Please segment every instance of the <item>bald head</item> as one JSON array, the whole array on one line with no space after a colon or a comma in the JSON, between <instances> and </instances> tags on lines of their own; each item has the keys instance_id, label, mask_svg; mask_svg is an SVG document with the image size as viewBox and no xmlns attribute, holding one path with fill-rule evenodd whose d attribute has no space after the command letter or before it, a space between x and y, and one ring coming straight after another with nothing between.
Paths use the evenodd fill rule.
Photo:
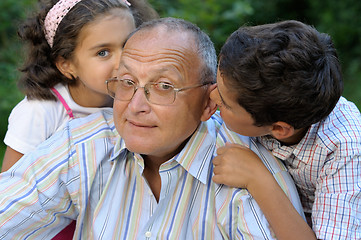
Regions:
<instances>
[{"instance_id":1,"label":"bald head","mask_svg":"<svg viewBox=\"0 0 361 240\"><path fill-rule=\"evenodd\" d=\"M182 42L184 43L183 47L187 47L187 51L193 51L197 56L201 63L201 66L199 70L201 82L216 82L217 60L216 52L213 44L208 35L201 30L195 25L182 19L172 18L163 18L143 23L131 35L128 40L138 36L141 40L147 33L147 41L143 41L143 45L144 49L150 47L154 42L169 39L170 47L172 47L172 42ZM152 35L148 33L152 31Z\"/></svg>"}]
</instances>

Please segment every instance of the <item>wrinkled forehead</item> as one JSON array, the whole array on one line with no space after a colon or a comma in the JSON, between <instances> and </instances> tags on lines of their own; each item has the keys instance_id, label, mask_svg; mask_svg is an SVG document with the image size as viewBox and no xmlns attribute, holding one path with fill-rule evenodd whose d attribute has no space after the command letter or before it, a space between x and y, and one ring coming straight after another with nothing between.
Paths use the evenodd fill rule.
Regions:
<instances>
[{"instance_id":1,"label":"wrinkled forehead","mask_svg":"<svg viewBox=\"0 0 361 240\"><path fill-rule=\"evenodd\" d=\"M167 29L166 27L162 25L147 29L142 29L132 35L127 41L124 47L123 51L122 58L142 56L143 60L147 62L147 57L161 56L169 58L173 57L177 59L187 65L193 62L199 58L195 42L194 37L191 33L184 30Z\"/></svg>"}]
</instances>

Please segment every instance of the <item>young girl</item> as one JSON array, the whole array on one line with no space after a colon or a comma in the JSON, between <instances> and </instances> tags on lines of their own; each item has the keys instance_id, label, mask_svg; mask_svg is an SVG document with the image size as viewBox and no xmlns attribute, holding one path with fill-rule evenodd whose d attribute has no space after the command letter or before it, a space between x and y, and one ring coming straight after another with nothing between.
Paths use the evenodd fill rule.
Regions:
<instances>
[{"instance_id":1,"label":"young girl","mask_svg":"<svg viewBox=\"0 0 361 240\"><path fill-rule=\"evenodd\" d=\"M26 96L10 113L8 129L4 141L7 146L1 171L7 171L24 154L32 150L40 143L62 128L69 119L86 116L101 109L110 110L113 102L107 93L105 81L114 76L120 57L123 45L129 33L144 21L159 17L154 9L144 0L125 1L121 0L54 0L41 2L40 10L37 16L28 20L21 28L19 32L20 37L29 44L30 49L27 61L21 71L24 73L18 84ZM65 235L58 239L66 239Z\"/></svg>"},{"instance_id":2,"label":"young girl","mask_svg":"<svg viewBox=\"0 0 361 240\"><path fill-rule=\"evenodd\" d=\"M32 150L40 143L49 137L55 132L63 127L67 120L88 115L102 109L110 109L113 100L107 95L105 80L113 76L118 64L123 43L131 31L142 22L158 17L157 13L143 0L125 2L121 0L61 0L42 3L41 10L36 17L28 20L19 31L20 37L30 45L30 49L27 61L21 70L24 74L19 82L19 86L26 96L13 110L9 118L8 130L4 140L7 146L2 167L2 171L8 170L23 154Z\"/></svg>"}]
</instances>

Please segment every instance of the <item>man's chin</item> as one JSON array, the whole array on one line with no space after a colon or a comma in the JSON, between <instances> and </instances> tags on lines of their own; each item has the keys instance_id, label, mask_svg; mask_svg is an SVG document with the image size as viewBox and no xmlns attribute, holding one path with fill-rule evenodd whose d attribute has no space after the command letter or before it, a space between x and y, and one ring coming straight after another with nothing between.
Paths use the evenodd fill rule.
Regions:
<instances>
[{"instance_id":1,"label":"man's chin","mask_svg":"<svg viewBox=\"0 0 361 240\"><path fill-rule=\"evenodd\" d=\"M125 140L125 144L128 150L135 153L142 154L146 155L150 153L151 151L149 144L148 144L143 141L138 142L129 141Z\"/></svg>"}]
</instances>

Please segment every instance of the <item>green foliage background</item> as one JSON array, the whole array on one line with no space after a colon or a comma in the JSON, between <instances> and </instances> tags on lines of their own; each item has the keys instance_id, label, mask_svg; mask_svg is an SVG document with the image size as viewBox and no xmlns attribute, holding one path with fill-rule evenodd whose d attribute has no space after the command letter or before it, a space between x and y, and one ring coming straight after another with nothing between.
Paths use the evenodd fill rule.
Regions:
<instances>
[{"instance_id":1,"label":"green foliage background","mask_svg":"<svg viewBox=\"0 0 361 240\"><path fill-rule=\"evenodd\" d=\"M236 0L148 0L162 17L169 16L183 18L195 23L209 34L218 51L228 36L241 25L251 25L267 23L289 19L299 20L316 27L319 31L327 33L332 36L342 63L345 85L344 96L355 103L361 110L361 5L361 1L355 0ZM11 110L24 96L16 88L16 82L19 75L18 69L24 59L23 48L17 37L17 30L19 22L23 20L27 14L34 9L36 0L0 0L0 7L0 124L0 139L4 138L7 127L7 120ZM6 146L1 142L0 149L0 163Z\"/></svg>"}]
</instances>

